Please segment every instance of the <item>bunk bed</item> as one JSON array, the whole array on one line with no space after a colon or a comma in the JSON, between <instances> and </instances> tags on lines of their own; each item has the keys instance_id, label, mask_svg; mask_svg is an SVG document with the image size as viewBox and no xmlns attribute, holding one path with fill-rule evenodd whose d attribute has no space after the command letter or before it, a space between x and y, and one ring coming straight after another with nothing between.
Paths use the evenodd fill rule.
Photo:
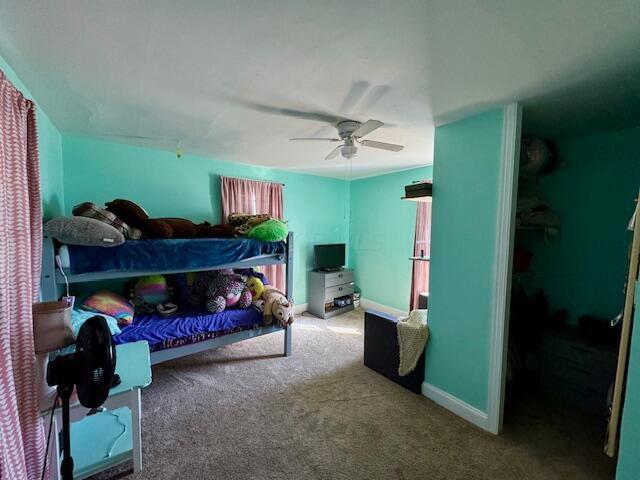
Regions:
<instances>
[{"instance_id":1,"label":"bunk bed","mask_svg":"<svg viewBox=\"0 0 640 480\"><path fill-rule=\"evenodd\" d=\"M243 238L128 241L117 247L82 247L61 244L45 234L43 238L43 256L41 285L42 299L46 301L57 300L61 296L65 283L71 284L137 277L158 274L166 275L222 269L242 269L266 265L283 264L286 270L286 295L291 300L293 280L293 233L289 232L286 242L269 243ZM227 345L250 338L284 330L284 356L291 356L291 326L284 327L262 324L262 313L252 307L248 309L209 314L201 310L186 308L173 318L160 320L151 316L143 316L134 322L142 333L149 336L151 363L154 364ZM116 343L127 343L141 338L131 329L116 337ZM162 323L160 330L150 331L158 323Z\"/></svg>"}]
</instances>

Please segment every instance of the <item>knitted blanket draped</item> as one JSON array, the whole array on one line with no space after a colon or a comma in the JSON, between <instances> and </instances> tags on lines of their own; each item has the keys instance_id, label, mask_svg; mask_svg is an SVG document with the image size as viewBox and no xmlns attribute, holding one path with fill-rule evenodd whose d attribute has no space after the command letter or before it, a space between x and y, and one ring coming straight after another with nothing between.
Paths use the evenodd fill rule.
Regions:
<instances>
[{"instance_id":1,"label":"knitted blanket draped","mask_svg":"<svg viewBox=\"0 0 640 480\"><path fill-rule=\"evenodd\" d=\"M427 323L427 309L422 310L414 310L410 312L409 317L401 319L397 322L397 332L399 348L399 363L398 372L400 376L405 376L414 370L420 357L424 350L429 334Z\"/></svg>"}]
</instances>

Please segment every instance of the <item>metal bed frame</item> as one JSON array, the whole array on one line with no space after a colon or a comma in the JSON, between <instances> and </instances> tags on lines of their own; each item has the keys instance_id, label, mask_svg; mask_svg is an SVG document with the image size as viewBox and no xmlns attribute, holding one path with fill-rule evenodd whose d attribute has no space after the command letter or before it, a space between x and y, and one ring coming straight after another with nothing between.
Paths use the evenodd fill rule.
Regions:
<instances>
[{"instance_id":1,"label":"metal bed frame","mask_svg":"<svg viewBox=\"0 0 640 480\"><path fill-rule=\"evenodd\" d=\"M56 264L57 244L52 238L46 235L43 238L43 256L41 280L42 301L52 301L60 298L65 280L65 275L69 284L114 279L120 279L157 274L171 274L210 270L244 268L267 265L282 264L286 265L286 294L291 302L293 282L293 232L289 232L286 242L286 250L284 254L265 254L222 265L217 265L195 269L145 270L138 271L94 272L79 274L73 274L65 268L64 274ZM290 325L285 328L271 325L254 328L187 345L151 352L151 364L155 364L196 353L217 348L251 338L284 330L284 356L289 357L292 352L292 330Z\"/></svg>"}]
</instances>

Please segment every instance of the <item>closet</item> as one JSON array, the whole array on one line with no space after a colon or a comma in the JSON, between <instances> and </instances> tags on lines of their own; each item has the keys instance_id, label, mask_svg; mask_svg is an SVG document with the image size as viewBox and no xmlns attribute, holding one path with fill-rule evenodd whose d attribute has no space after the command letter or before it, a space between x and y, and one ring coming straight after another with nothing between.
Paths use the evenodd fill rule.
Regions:
<instances>
[{"instance_id":1,"label":"closet","mask_svg":"<svg viewBox=\"0 0 640 480\"><path fill-rule=\"evenodd\" d=\"M591 132L565 136L554 135L554 126L527 121L526 107L523 118L513 258L504 421L505 430L521 436L523 441L540 442L541 454L574 456L595 479L613 479L615 475L615 460L604 454L607 425L620 346L622 313L625 305L625 287L630 261L630 246L634 235L629 222L635 211L640 177L640 161L637 157L640 129Z\"/></svg>"}]
</instances>

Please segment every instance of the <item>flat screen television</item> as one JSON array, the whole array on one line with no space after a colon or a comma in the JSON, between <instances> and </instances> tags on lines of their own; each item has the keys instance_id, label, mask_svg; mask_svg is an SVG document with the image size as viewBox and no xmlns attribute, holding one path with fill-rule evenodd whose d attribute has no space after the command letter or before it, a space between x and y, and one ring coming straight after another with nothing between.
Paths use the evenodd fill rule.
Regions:
<instances>
[{"instance_id":1,"label":"flat screen television","mask_svg":"<svg viewBox=\"0 0 640 480\"><path fill-rule=\"evenodd\" d=\"M345 262L345 244L326 244L322 245L314 245L314 267L317 269L335 269L344 266Z\"/></svg>"}]
</instances>

